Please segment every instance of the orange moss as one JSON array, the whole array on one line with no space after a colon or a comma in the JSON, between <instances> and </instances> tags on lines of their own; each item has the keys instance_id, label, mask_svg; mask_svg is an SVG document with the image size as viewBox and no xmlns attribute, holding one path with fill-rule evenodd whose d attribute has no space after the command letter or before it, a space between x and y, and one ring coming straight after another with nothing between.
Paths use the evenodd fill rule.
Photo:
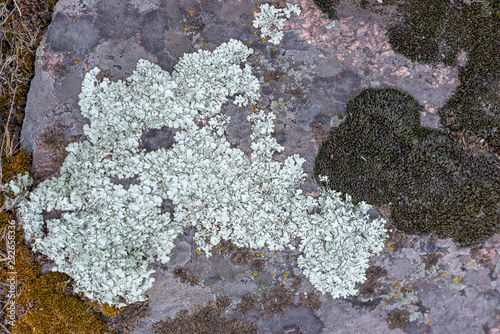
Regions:
<instances>
[{"instance_id":1,"label":"orange moss","mask_svg":"<svg viewBox=\"0 0 500 334\"><path fill-rule=\"evenodd\" d=\"M115 307L110 305L107 303L103 304L101 306L102 309L101 312L104 316L114 317L121 313L123 311L124 307L118 308Z\"/></svg>"},{"instance_id":2,"label":"orange moss","mask_svg":"<svg viewBox=\"0 0 500 334\"><path fill-rule=\"evenodd\" d=\"M96 312L100 312L101 313L105 316L111 317L115 317L123 311L124 307L118 308L115 307L106 303L102 304L96 301L91 301L85 298L83 299L86 299L86 304L87 304L93 307Z\"/></svg>"},{"instance_id":3,"label":"orange moss","mask_svg":"<svg viewBox=\"0 0 500 334\"><path fill-rule=\"evenodd\" d=\"M0 253L2 258L6 258L10 255L7 251L7 243L10 239L15 241L14 258L15 259L14 263L7 261L0 261L0 282L5 283L10 276L9 272L16 272L16 277L17 283L29 282L37 276L41 268L41 264L37 262L35 255L23 242L24 239L19 226L13 225L16 229L9 228L9 223L15 218L12 214L5 212L0 212Z\"/></svg>"},{"instance_id":4,"label":"orange moss","mask_svg":"<svg viewBox=\"0 0 500 334\"><path fill-rule=\"evenodd\" d=\"M16 231L15 236L16 243L15 256L15 271L17 274L17 282L20 283L30 282L31 281L38 276L41 268L41 264L36 258L34 253L22 242L23 238L22 234ZM6 275L8 271L13 271L6 266L9 264L5 264L5 266L2 271L2 276ZM5 249L5 243L3 243L2 248Z\"/></svg>"},{"instance_id":5,"label":"orange moss","mask_svg":"<svg viewBox=\"0 0 500 334\"><path fill-rule=\"evenodd\" d=\"M14 217L12 214L5 212L0 212L0 229L4 229ZM2 197L0 197L0 207L3 206L4 202L4 198Z\"/></svg>"},{"instance_id":6,"label":"orange moss","mask_svg":"<svg viewBox=\"0 0 500 334\"><path fill-rule=\"evenodd\" d=\"M9 227L9 222L14 219L12 214L5 212L0 212L0 238L0 251L3 258L8 257L7 248L7 241L12 234L11 239L15 240L15 265L8 261L0 261L0 282L7 283L7 279L14 276L10 272L15 272L18 295L16 302L16 311L17 316L16 325L11 328L12 334L43 333L61 334L72 333L111 333L106 324L99 316L89 310L81 299L68 293L71 280L69 276L63 273L53 272L40 276L42 263L24 242L22 228L18 225L14 225L15 229ZM113 316L119 313L122 309L117 309L105 304L101 311L104 315ZM8 292L8 286L3 286L4 294ZM8 231L14 231L9 235Z\"/></svg>"},{"instance_id":7,"label":"orange moss","mask_svg":"<svg viewBox=\"0 0 500 334\"><path fill-rule=\"evenodd\" d=\"M3 156L2 159L3 171L2 182L6 182L10 180L19 173L29 172L31 163L31 158L30 154L22 151L14 155L9 157Z\"/></svg>"}]
</instances>

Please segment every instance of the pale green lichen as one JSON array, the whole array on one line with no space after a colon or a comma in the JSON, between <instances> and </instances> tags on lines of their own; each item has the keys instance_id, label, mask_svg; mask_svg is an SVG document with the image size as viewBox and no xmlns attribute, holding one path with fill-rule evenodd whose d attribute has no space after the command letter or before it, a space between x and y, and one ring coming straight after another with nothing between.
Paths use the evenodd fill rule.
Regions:
<instances>
[{"instance_id":1,"label":"pale green lichen","mask_svg":"<svg viewBox=\"0 0 500 334\"><path fill-rule=\"evenodd\" d=\"M282 250L289 246L292 238L302 238L298 250L304 252L298 259L299 266L318 290L331 293L333 297L345 296L355 293L355 284L364 280L369 257L383 250L386 233L381 220L367 221L368 204L352 205L349 195L344 202L338 192L326 191L317 199L303 194L299 187L305 175L301 166L305 160L298 155L290 156L282 163L273 160L273 153L284 150L272 136L274 114L257 111L246 118L252 123L251 147L253 151L249 158L238 148L231 148L224 134L230 118L219 111L232 94L236 105L244 106L257 100L260 86L249 65L239 66L253 51L239 41L231 40L211 52L202 50L182 56L171 75L149 61L140 60L133 74L125 81L111 82L106 78L99 82L97 67L86 74L79 97L82 113L91 123L83 128L88 140L68 145L68 155L60 171L61 176L44 181L19 205L18 211L24 227L26 239L34 239L33 247L54 260L57 266L54 270L65 272L76 280L75 292L81 291L91 299L117 306L147 299L144 292L152 286L153 279L148 265L155 261L168 262L174 238L189 226L196 226L195 242L209 257L211 248L223 239L229 240L239 247L258 248L266 246L271 250ZM172 148L147 152L138 145L144 129L151 128L159 129L165 126L178 129ZM136 178L137 182L126 189L122 185L112 183L110 178ZM171 200L175 206L174 218L160 210L163 200ZM47 219L45 232L43 211L61 211L61 218ZM121 295L127 303L119 302Z\"/></svg>"},{"instance_id":2,"label":"pale green lichen","mask_svg":"<svg viewBox=\"0 0 500 334\"><path fill-rule=\"evenodd\" d=\"M468 270L470 271L473 270L477 270L480 266L476 261L475 259L469 259L464 263L464 267Z\"/></svg>"},{"instance_id":3,"label":"pale green lichen","mask_svg":"<svg viewBox=\"0 0 500 334\"><path fill-rule=\"evenodd\" d=\"M300 15L301 10L298 6L291 4L286 4L286 8L279 8L266 3L261 5L260 6L260 12L256 14L256 16L253 22L253 27L257 28L261 28L261 36L265 38L269 36L269 42L278 45L281 41L284 35L283 30L286 19L290 18L291 13L295 13L296 15Z\"/></svg>"}]
</instances>

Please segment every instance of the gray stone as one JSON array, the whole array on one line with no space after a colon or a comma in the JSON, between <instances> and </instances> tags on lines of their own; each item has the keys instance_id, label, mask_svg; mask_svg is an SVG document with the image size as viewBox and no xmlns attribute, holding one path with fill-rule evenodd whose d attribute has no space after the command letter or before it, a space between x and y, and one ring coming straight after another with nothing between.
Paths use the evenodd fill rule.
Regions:
<instances>
[{"instance_id":1,"label":"gray stone","mask_svg":"<svg viewBox=\"0 0 500 334\"><path fill-rule=\"evenodd\" d=\"M353 68L349 62L337 59L332 48L320 48L301 38L299 30L286 30L281 46L266 45L251 26L256 0L181 0L177 1L129 0L125 1L107 0L84 1L76 0L59 0L53 21L37 54L35 72L28 98L22 136L24 149L39 157L41 150L37 143L44 130L60 124L66 138L84 138L82 128L88 121L81 116L78 101L82 80L88 70L97 66L114 81L125 78L131 74L138 60L144 58L171 72L182 54L204 48L211 50L232 38L238 38L256 51L248 60L262 85L261 93L266 96L259 101L259 107L265 108L282 97L286 106L276 114L276 138L286 149L273 157L280 162L296 152L306 159L304 168L308 175L302 189L307 193L317 192L318 188L312 178L313 163L319 144L312 132L311 122L320 121L325 130L342 122L346 102L364 88L381 86L380 82L370 77L361 77L365 68ZM423 328L434 333L482 333L482 324L492 323L499 287L492 289L489 270L468 271L461 266L470 255L448 241L429 242L416 236L406 249L392 254L388 249L371 260L389 273L381 279L381 297L387 305L381 302L369 306L356 306L348 300L333 300L329 294L321 296L322 306L317 312L296 304L280 318L263 320L258 318L259 333L377 333L402 334L402 329L389 330L386 319L390 309L410 306L423 310L424 321L433 318L433 325L416 321L406 328L406 333L421 333ZM169 264L155 266L155 283L148 293L152 314L144 320L146 326L136 330L134 334L151 333L152 324L185 309L193 311L196 304L204 306L221 294L233 300L230 310L234 308L245 293L257 294L260 288L268 287L282 280L285 272L297 272L296 253L267 253L266 269L256 278L244 272L248 268L234 265L228 257L214 255L209 259L192 251L194 229L178 236ZM242 108L227 103L222 111L232 118L225 134L229 142L246 153L250 153L250 124L245 120L252 107ZM409 93L421 103L428 101L442 106L454 88L444 85L438 89L424 89L418 82L395 76L389 85ZM145 131L141 145L147 150L170 147L173 142L173 131L169 129ZM438 250L445 252L435 274L424 270L419 258ZM176 266L184 266L203 283L195 286L184 283L172 275ZM411 285L421 308L404 293L400 299L391 298L392 293L402 293L394 285L397 280L406 287ZM467 288L456 292L447 285L453 277L443 278L447 270L461 277ZM281 69L286 76L271 84L264 84L263 72ZM428 113L421 119L424 126L439 127L439 116ZM304 96L292 100L287 88L301 90ZM41 169L41 157L32 165L35 173ZM312 290L310 283L303 278L302 289ZM164 203L162 210L173 212L172 204ZM379 216L373 207L369 214L372 219ZM115 180L125 186L135 180ZM272 51L281 58L280 63L272 57ZM47 272L51 265L44 265L42 271ZM343 28L338 22L335 29Z\"/></svg>"}]
</instances>

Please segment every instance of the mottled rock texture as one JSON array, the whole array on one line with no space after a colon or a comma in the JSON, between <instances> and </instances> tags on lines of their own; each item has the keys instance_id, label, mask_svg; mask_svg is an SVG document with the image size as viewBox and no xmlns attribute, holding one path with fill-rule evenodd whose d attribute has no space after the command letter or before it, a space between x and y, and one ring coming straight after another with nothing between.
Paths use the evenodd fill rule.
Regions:
<instances>
[{"instance_id":1,"label":"mottled rock texture","mask_svg":"<svg viewBox=\"0 0 500 334\"><path fill-rule=\"evenodd\" d=\"M263 43L258 31L251 26L257 1L153 0L60 0L55 11L54 19L38 52L35 75L29 95L22 135L24 148L34 154L33 169L40 180L55 176L63 153L54 143L61 145L83 139L82 126L88 122L80 114L78 98L84 74L97 65L112 81L129 76L140 58L147 59L170 71L182 55L202 48L210 50L234 37L254 49L254 54L248 59L261 83L260 108L271 108L277 115L275 136L285 150L274 157L279 161L296 152L307 160L304 166L309 175L303 187L305 192L315 194L318 190L312 178L312 168L319 145L326 131L342 122L347 101L366 88L397 88L413 96L424 108L421 117L422 126L440 128L436 110L444 104L457 86L458 66L435 66L414 64L391 50L384 33L395 16L387 14L391 6L380 7L380 11L359 10L347 2L337 8L338 22L333 30L323 28L330 21L308 0L292 1L302 8L301 16L286 23L282 45L276 46ZM140 313L144 326L133 333L151 333L154 324L187 309L192 313L196 305L205 306L219 296L227 296L231 301L227 315L256 323L257 333L483 333L498 328L499 312L497 303L500 289L497 283L499 259L497 237L474 249L463 249L447 240L393 234L385 251L373 259L371 265L381 267L386 274L367 283L362 295L335 301L328 295L319 297L321 307L314 311L300 303L299 294L315 290L305 278L295 290L292 285L299 272L295 260L298 254L284 252L276 253L265 250L250 250L252 256L266 261L258 270L247 263L235 264L232 258L239 250L221 246L210 260L194 251L192 237L194 232L189 230L176 239L176 246L170 264L154 266L156 281L148 293L150 311ZM250 154L250 125L245 119L251 109L228 104L223 111L233 118L225 135L233 145ZM291 306L278 319L275 314L263 319L258 298L276 287L280 282L297 297ZM145 131L142 138L145 148L151 150L172 145L172 134L167 131ZM244 316L236 307L247 293L256 297L256 306ZM182 266L200 282L194 286L175 277L174 270ZM396 309L409 311L408 327L404 315L395 330L389 319ZM280 76L266 77L270 73L284 73ZM381 215L374 209L373 218Z\"/></svg>"}]
</instances>

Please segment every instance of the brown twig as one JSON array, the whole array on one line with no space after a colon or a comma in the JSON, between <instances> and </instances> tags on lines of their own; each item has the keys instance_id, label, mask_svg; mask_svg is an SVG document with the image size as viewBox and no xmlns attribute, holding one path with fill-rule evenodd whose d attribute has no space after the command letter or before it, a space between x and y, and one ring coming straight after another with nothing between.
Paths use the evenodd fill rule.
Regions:
<instances>
[{"instance_id":1,"label":"brown twig","mask_svg":"<svg viewBox=\"0 0 500 334\"><path fill-rule=\"evenodd\" d=\"M0 323L0 325L5 332L5 333L10 334L12 333L4 326L4 325Z\"/></svg>"}]
</instances>

